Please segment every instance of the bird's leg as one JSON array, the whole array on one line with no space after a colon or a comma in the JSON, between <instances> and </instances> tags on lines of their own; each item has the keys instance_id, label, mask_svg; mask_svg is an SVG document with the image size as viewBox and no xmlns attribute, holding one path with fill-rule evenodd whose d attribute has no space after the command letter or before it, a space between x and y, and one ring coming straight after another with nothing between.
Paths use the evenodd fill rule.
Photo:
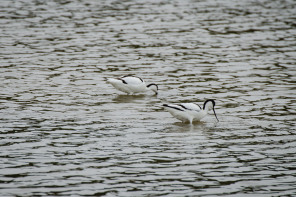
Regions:
<instances>
[{"instance_id":1,"label":"bird's leg","mask_svg":"<svg viewBox=\"0 0 296 197\"><path fill-rule=\"evenodd\" d=\"M190 118L189 120L191 125L192 125L193 119L194 118Z\"/></svg>"}]
</instances>

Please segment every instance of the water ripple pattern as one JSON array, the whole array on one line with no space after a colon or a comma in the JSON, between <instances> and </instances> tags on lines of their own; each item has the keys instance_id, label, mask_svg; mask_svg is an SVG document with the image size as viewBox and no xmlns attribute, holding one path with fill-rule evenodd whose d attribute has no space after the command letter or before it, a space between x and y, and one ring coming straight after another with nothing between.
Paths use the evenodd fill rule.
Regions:
<instances>
[{"instance_id":1,"label":"water ripple pattern","mask_svg":"<svg viewBox=\"0 0 296 197\"><path fill-rule=\"evenodd\" d=\"M296 196L296 190L296 53L295 2L291 0L227 0L223 1L211 0L161 0L125 1L81 0L28 0L24 1L2 0L0 7L1 42L0 67L0 159L0 196ZM163 103L195 102L201 105L207 99L216 99L216 112L221 122L217 123L212 112L200 123L192 125L181 123L162 108ZM132 96L121 93L105 82L107 77L116 77L129 74L135 74L145 79L147 83L157 83L160 89L157 96L150 93Z\"/></svg>"}]
</instances>

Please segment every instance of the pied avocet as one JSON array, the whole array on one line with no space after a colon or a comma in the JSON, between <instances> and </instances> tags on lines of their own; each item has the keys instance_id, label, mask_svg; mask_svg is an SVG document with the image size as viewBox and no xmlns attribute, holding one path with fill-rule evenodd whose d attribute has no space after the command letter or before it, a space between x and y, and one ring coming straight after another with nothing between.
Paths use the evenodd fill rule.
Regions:
<instances>
[{"instance_id":1,"label":"pied avocet","mask_svg":"<svg viewBox=\"0 0 296 197\"><path fill-rule=\"evenodd\" d=\"M199 121L207 115L209 111L213 109L216 119L219 121L216 114L214 109L215 103L216 102L212 99L209 99L204 102L203 108L200 107L200 106L193 103L172 104L163 104L164 107L176 118L184 122L185 122L189 121L191 125L193 121Z\"/></svg>"},{"instance_id":2,"label":"pied avocet","mask_svg":"<svg viewBox=\"0 0 296 197\"><path fill-rule=\"evenodd\" d=\"M129 94L145 92L149 90L152 90L156 95L159 87L154 83L152 83L146 86L146 84L143 79L142 79L139 77L131 75L127 75L119 78L109 78L106 80L118 90Z\"/></svg>"}]
</instances>

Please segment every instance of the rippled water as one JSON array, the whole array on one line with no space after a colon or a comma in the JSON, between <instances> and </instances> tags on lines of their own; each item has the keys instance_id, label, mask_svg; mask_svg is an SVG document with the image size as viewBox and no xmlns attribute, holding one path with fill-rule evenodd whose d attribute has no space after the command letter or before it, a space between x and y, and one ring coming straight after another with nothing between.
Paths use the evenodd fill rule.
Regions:
<instances>
[{"instance_id":1,"label":"rippled water","mask_svg":"<svg viewBox=\"0 0 296 197\"><path fill-rule=\"evenodd\" d=\"M1 0L1 48L0 143L1 150L0 181L0 196L64 195L151 196L165 195L170 196L296 196L296 133L295 128L296 116L296 53L295 2L291 0L275 1L202 0L144 1L97 1L93 0L79 1L51 1L33 0L23 1ZM216 99L216 112L221 122L217 123L212 113L201 122L190 126L175 119L161 107L162 103L193 102L201 104L208 98ZM160 88L159 95L147 94L132 96L122 94L107 83L104 78L132 74L140 76L150 83L157 83Z\"/></svg>"}]
</instances>

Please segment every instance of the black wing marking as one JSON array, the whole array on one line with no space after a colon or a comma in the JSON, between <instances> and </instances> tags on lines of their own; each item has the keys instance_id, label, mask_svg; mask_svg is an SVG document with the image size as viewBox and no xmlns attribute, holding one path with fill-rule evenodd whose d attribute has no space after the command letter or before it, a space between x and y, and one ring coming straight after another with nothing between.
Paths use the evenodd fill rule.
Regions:
<instances>
[{"instance_id":1,"label":"black wing marking","mask_svg":"<svg viewBox=\"0 0 296 197\"><path fill-rule=\"evenodd\" d=\"M192 109L188 108L182 104L178 104L178 106L179 106L186 110L194 110L196 109ZM202 109L200 105L196 104L200 109Z\"/></svg>"},{"instance_id":2,"label":"black wing marking","mask_svg":"<svg viewBox=\"0 0 296 197\"><path fill-rule=\"evenodd\" d=\"M192 110L187 108L183 105L181 104L179 104L177 105L181 107L183 107L181 108L188 110Z\"/></svg>"},{"instance_id":3,"label":"black wing marking","mask_svg":"<svg viewBox=\"0 0 296 197\"><path fill-rule=\"evenodd\" d=\"M127 84L127 82L122 78L117 78L117 79L122 81L122 83Z\"/></svg>"},{"instance_id":4,"label":"black wing marking","mask_svg":"<svg viewBox=\"0 0 296 197\"><path fill-rule=\"evenodd\" d=\"M163 104L164 107L168 107L174 109L181 111L186 111L182 109L174 106L171 106L167 104Z\"/></svg>"},{"instance_id":5,"label":"black wing marking","mask_svg":"<svg viewBox=\"0 0 296 197\"><path fill-rule=\"evenodd\" d=\"M121 78L129 77L133 77L137 78L141 80L141 82L144 82L142 78L135 76L131 74L130 75L126 75Z\"/></svg>"}]
</instances>

